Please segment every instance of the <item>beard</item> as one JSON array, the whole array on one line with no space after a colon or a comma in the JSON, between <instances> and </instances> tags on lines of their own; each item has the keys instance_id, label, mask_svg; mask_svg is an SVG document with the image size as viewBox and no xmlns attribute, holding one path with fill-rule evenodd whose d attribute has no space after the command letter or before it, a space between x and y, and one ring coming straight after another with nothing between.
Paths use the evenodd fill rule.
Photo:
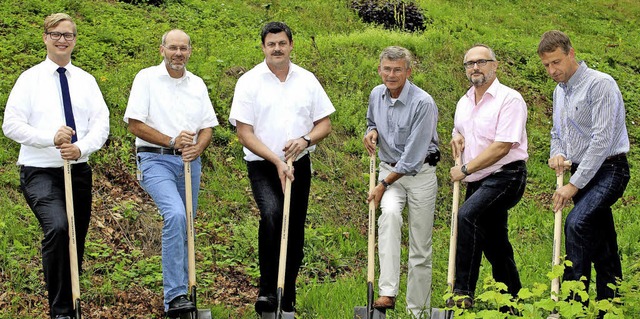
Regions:
<instances>
[{"instance_id":1,"label":"beard","mask_svg":"<svg viewBox=\"0 0 640 319\"><path fill-rule=\"evenodd\" d=\"M472 85L476 87L484 85L486 82L487 84L487 79L486 75L480 72L476 72L478 73L474 73L468 76L468 79ZM474 77L475 74L482 75L479 77Z\"/></svg>"},{"instance_id":2,"label":"beard","mask_svg":"<svg viewBox=\"0 0 640 319\"><path fill-rule=\"evenodd\" d=\"M488 83L489 79L493 79L495 74L495 71L490 71L486 74L483 73L478 71L468 75L468 79L471 84L475 87L479 87L484 85ZM474 75L480 75L480 77L474 77Z\"/></svg>"}]
</instances>

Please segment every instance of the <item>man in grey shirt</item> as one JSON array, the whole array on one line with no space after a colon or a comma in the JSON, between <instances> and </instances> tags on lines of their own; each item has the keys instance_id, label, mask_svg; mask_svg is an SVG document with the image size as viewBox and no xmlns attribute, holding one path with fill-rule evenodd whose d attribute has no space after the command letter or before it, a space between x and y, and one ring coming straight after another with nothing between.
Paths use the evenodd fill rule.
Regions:
<instances>
[{"instance_id":1,"label":"man in grey shirt","mask_svg":"<svg viewBox=\"0 0 640 319\"><path fill-rule=\"evenodd\" d=\"M561 210L572 198L575 206L568 215L565 222L566 256L574 265L565 269L563 280L579 280L584 275L584 283L588 289L592 262L597 272L596 284L597 300L613 298L617 292L607 286L622 278L621 265L611 207L623 194L630 177L626 154L629 150L629 141L625 121L625 108L621 93L614 79L607 74L588 68L585 62L576 60L574 49L568 36L560 31L552 30L543 35L538 48L538 54L549 75L558 83L553 94L553 127L551 133L551 150L548 164L558 174L562 174L565 159L572 160L571 178L568 184L556 190L553 196L554 211Z\"/></svg>"},{"instance_id":2,"label":"man in grey shirt","mask_svg":"<svg viewBox=\"0 0 640 319\"><path fill-rule=\"evenodd\" d=\"M394 308L399 285L401 229L403 221L402 214L404 206L408 201L409 213L409 244L408 277L406 297L408 311L417 318L429 317L430 307L432 264L432 230L437 189L436 164L439 159L438 138L436 130L438 113L437 106L431 96L408 80L411 73L412 55L406 48L392 46L384 49L380 55L380 64L378 68L383 84L376 86L371 92L367 114L367 132L364 138L364 144L370 155L374 155L378 144L380 163L379 183L369 195L368 200L379 204L382 212L379 221L378 238L380 267L379 288L379 297L374 303L374 307L381 309Z\"/></svg>"}]
</instances>

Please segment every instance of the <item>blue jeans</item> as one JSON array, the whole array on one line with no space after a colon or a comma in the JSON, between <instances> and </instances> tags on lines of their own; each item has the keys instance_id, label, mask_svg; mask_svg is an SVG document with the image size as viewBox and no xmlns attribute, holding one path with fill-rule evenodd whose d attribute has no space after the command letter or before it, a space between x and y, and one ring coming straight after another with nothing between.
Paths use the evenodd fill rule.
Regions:
<instances>
[{"instance_id":1,"label":"blue jeans","mask_svg":"<svg viewBox=\"0 0 640 319\"><path fill-rule=\"evenodd\" d=\"M258 244L259 248L260 283L259 295L275 298L277 290L277 283L284 198L280 180L275 165L267 161L247 161L248 173L254 198L260 211L259 236ZM295 179L292 184L288 237L287 257L282 305L283 311L293 311L296 300L296 292L295 283L303 259L304 231L307 212L311 177L311 164L310 159L307 155L294 162L294 175Z\"/></svg>"},{"instance_id":2,"label":"blue jeans","mask_svg":"<svg viewBox=\"0 0 640 319\"><path fill-rule=\"evenodd\" d=\"M66 212L64 176L62 168L45 168L22 166L20 170L20 187L29 206L37 218L43 231L44 235L42 242L42 259L44 276L48 293L51 319L59 315L69 315L73 314L69 257L69 241L68 224ZM91 213L92 195L92 172L90 166L86 163L72 164L72 182L78 261L79 270L81 270L86 236L88 231Z\"/></svg>"},{"instance_id":3,"label":"blue jeans","mask_svg":"<svg viewBox=\"0 0 640 319\"><path fill-rule=\"evenodd\" d=\"M508 210L518 203L524 192L527 174L525 161L517 161L505 165L498 171L479 181L468 183L465 202L460 207L458 215L458 231L456 265L456 272L454 288L455 293L473 297L478 279L482 253L492 265L492 273L495 280L506 284L511 295L516 296L521 287L518 271L515 263L513 250L508 238Z\"/></svg>"},{"instance_id":4,"label":"blue jeans","mask_svg":"<svg viewBox=\"0 0 640 319\"><path fill-rule=\"evenodd\" d=\"M614 225L611 207L623 194L630 177L628 161L624 158L611 161L607 161L603 164L589 183L574 196L574 207L567 216L565 226L566 258L573 262L573 266L565 269L563 280L579 280L581 276L586 276L585 287L589 286L591 271L591 263L593 263L596 271L596 282L597 300L613 298L616 291L606 286L610 283L615 284L617 278L622 279L621 261L618 253L617 236ZM575 172L577 165L573 165L571 173Z\"/></svg>"},{"instance_id":5,"label":"blue jeans","mask_svg":"<svg viewBox=\"0 0 640 319\"><path fill-rule=\"evenodd\" d=\"M169 302L178 296L186 294L188 290L188 267L185 190L184 165L180 155L167 155L144 152L139 152L137 156L137 162L141 175L140 183L144 190L151 196L158 208L163 219L162 240L162 264L165 312L168 308ZM194 216L196 211L201 172L201 158L191 161L193 206Z\"/></svg>"}]
</instances>

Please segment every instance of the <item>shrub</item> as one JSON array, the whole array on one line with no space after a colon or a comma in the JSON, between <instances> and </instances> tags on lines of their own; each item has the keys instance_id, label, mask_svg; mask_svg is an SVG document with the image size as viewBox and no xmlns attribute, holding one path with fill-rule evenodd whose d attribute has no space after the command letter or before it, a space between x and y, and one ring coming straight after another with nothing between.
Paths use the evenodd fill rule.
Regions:
<instances>
[{"instance_id":1,"label":"shrub","mask_svg":"<svg viewBox=\"0 0 640 319\"><path fill-rule=\"evenodd\" d=\"M412 32L417 31L422 31L426 29L425 22L425 17L420 9L413 2L409 2L402 0L390 0L386 1L374 0L353 0L351 4L352 9L356 10L364 22L381 24L388 30L398 29Z\"/></svg>"}]
</instances>

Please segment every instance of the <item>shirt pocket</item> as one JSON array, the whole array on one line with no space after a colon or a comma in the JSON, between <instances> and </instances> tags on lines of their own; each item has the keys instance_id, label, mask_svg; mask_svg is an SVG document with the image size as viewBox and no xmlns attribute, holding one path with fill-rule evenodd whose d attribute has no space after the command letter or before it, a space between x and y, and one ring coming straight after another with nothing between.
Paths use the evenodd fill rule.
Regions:
<instances>
[{"instance_id":1,"label":"shirt pocket","mask_svg":"<svg viewBox=\"0 0 640 319\"><path fill-rule=\"evenodd\" d=\"M398 126L396 129L396 135L395 133L394 143L399 149L404 150L404 148L410 135L411 131L409 126Z\"/></svg>"},{"instance_id":2,"label":"shirt pocket","mask_svg":"<svg viewBox=\"0 0 640 319\"><path fill-rule=\"evenodd\" d=\"M496 134L497 118L493 117L481 116L477 116L474 120L475 131L479 137L489 141L494 141Z\"/></svg>"}]
</instances>

